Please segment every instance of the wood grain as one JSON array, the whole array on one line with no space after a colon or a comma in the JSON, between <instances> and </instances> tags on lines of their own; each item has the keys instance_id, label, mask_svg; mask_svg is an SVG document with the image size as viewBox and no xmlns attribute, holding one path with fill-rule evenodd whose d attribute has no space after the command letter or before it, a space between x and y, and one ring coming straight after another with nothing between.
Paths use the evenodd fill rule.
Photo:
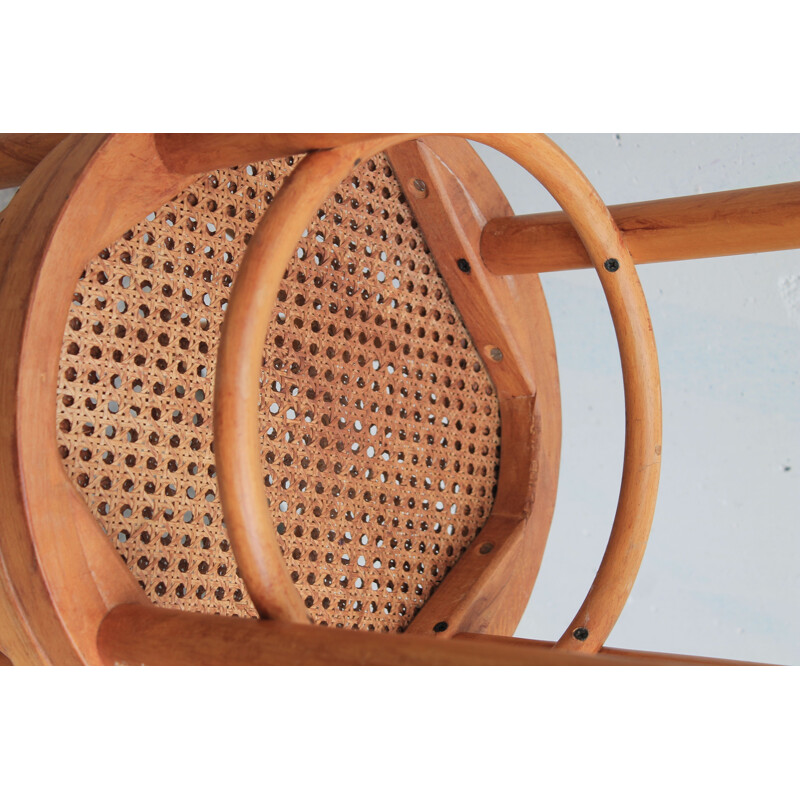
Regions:
<instances>
[{"instance_id":1,"label":"wood grain","mask_svg":"<svg viewBox=\"0 0 800 800\"><path fill-rule=\"evenodd\" d=\"M768 666L768 665L751 662L674 654L603 647L599 650L599 655L611 657L624 660L628 663L643 666ZM554 648L554 642L495 636L487 636L468 633L461 633L454 638L458 641L469 641L482 644L485 646L499 644L514 646L527 650L537 647L547 650Z\"/></svg>"},{"instance_id":2,"label":"wood grain","mask_svg":"<svg viewBox=\"0 0 800 800\"><path fill-rule=\"evenodd\" d=\"M221 334L214 398L214 432L220 495L228 531L240 571L254 605L262 616L294 622L309 622L306 610L291 580L281 554L277 533L264 491L261 470L261 450L257 412L259 402L263 347L277 294L286 266L302 232L324 200L347 176L355 164L395 143L400 136L378 143L348 145L332 150L318 151L307 156L286 181L267 214L262 219L245 253L231 296Z\"/></svg>"},{"instance_id":3,"label":"wood grain","mask_svg":"<svg viewBox=\"0 0 800 800\"><path fill-rule=\"evenodd\" d=\"M588 652L597 652L614 626L631 590L646 547L655 507L660 469L661 441L661 395L656 349L649 313L632 259L610 214L597 193L575 164L547 137L530 134L482 134L470 136L501 151L524 167L545 186L571 220L593 262L607 299L619 346L625 395L626 425L623 471L618 506L603 559L588 594L572 623L557 643L557 647ZM613 272L605 268L606 262L616 264Z\"/></svg>"},{"instance_id":4,"label":"wood grain","mask_svg":"<svg viewBox=\"0 0 800 800\"><path fill-rule=\"evenodd\" d=\"M0 189L19 186L50 151L61 141L65 138L67 134L8 133L0 135Z\"/></svg>"},{"instance_id":5,"label":"wood grain","mask_svg":"<svg viewBox=\"0 0 800 800\"><path fill-rule=\"evenodd\" d=\"M125 603L127 611L109 616L116 661L120 641L146 643L138 621L156 625L149 609L133 610L126 604L145 603L144 596L64 474L47 420L54 422L58 360L71 291L83 266L102 246L177 192L188 176L180 169L204 168L208 154L224 159L211 145L198 161L180 161L181 147L170 148L153 135L69 136L49 154L0 219L0 334L10 356L0 364L0 483L4 515L0 523L0 647L14 663L98 663L108 655L99 651L95 632L110 609ZM516 159L546 184L576 225L605 289L620 344L626 395L626 450L620 503L603 564L574 625L587 626L589 638L577 642L568 630L559 646L592 652L598 650L624 604L643 553L655 500L660 449L660 401L652 331L633 265L607 210L581 173L545 136L480 134L474 137ZM251 245L252 279L237 279L240 311L232 317L233 299L223 338L230 350L218 370L218 399L233 415L218 410L220 479L226 463L228 488L222 492L229 529L238 512L250 526L253 552L277 546L270 533L268 509L236 508L241 489L254 480L263 501L257 450L258 366L248 350L254 340L259 357L276 277L258 275L263 260L279 276L299 234L320 203L362 158L414 136L393 136L309 154L284 187ZM502 576L522 565L526 581L535 571L537 548L504 548L502 536L523 540L517 523L530 518L531 488L542 465L552 482L558 463L538 461L524 446L509 448L520 455L509 462L518 482L499 494L498 509L510 512L487 532L497 540L497 553L484 563L500 563L467 599L471 609L452 629L485 629L500 606ZM545 412L557 401L557 383L524 359L529 344L499 327L492 330L516 356L494 368L503 393L501 412L507 420L522 419L552 446L555 438ZM512 663L576 663L584 654L511 654L506 644L489 656L474 644L411 636L414 663L498 663L508 655ZM292 636L270 638L271 659L295 642L305 659L333 657L349 640L351 633L327 630L323 641L311 626L288 624ZM273 570L263 571L239 538L237 557L244 573L265 576L269 599L261 610L301 621L305 613ZM480 214L466 217L468 236L460 239L476 250ZM170 641L189 659L194 645L172 635L157 643L162 655ZM531 344L550 324L534 320L528 330ZM548 502L534 505L547 511L537 523L539 540L549 521ZM617 273L604 272L603 261L612 256L621 262ZM402 643L377 658L402 659ZM187 619L185 639L210 624L207 617L198 630ZM224 644L234 628L217 627ZM431 174L444 169L429 158ZM548 352L541 363L556 362ZM519 610L516 605L500 631ZM547 495L555 486L541 484Z\"/></svg>"},{"instance_id":6,"label":"wood grain","mask_svg":"<svg viewBox=\"0 0 800 800\"><path fill-rule=\"evenodd\" d=\"M610 206L609 210L635 263L639 264L703 258L800 248L800 182ZM497 274L525 274L592 267L591 259L568 217L562 211L513 217L499 216L488 221L481 237L480 251L487 268Z\"/></svg>"},{"instance_id":7,"label":"wood grain","mask_svg":"<svg viewBox=\"0 0 800 800\"><path fill-rule=\"evenodd\" d=\"M375 134L277 133L247 133L243 134L227 133L164 133L155 135L155 146L163 163L170 169L187 175L249 162L294 155L317 150L326 150L346 144L377 138Z\"/></svg>"},{"instance_id":8,"label":"wood grain","mask_svg":"<svg viewBox=\"0 0 800 800\"><path fill-rule=\"evenodd\" d=\"M5 347L0 367L0 563L0 646L16 664L47 663L97 663L96 630L108 609L119 603L147 600L64 471L55 441L58 366L63 333L76 281L87 261L129 226L176 193L183 178L166 171L154 150L152 136L138 135L73 135L58 144L21 188L0 219L0 338Z\"/></svg>"},{"instance_id":9,"label":"wood grain","mask_svg":"<svg viewBox=\"0 0 800 800\"><path fill-rule=\"evenodd\" d=\"M478 666L516 665L521 666L628 666L681 663L673 657L658 658L657 654L591 654L575 653L504 637L478 636L468 639L442 639L405 633L400 635L339 629L269 620L249 620L134 605L123 605L112 610L101 624L98 634L98 649L105 663L125 665L224 666L262 665L359 666L389 665L398 666L426 665L445 666L471 665Z\"/></svg>"},{"instance_id":10,"label":"wood grain","mask_svg":"<svg viewBox=\"0 0 800 800\"><path fill-rule=\"evenodd\" d=\"M660 384L652 326L633 262L605 205L577 166L546 136L516 134L476 134L471 136L516 160L543 183L570 216L594 262L611 311L621 355L626 404L626 439L621 491L615 520L598 574L572 625L558 642L558 647L593 652L599 650L620 614L634 582L645 549L654 511L660 468L661 438ZM282 269L298 235L322 199L346 176L351 166L378 149L395 146L416 136L396 136L376 144L372 141L311 154L290 177L270 212L261 223L242 266L223 330L216 392L215 429L218 447L221 497L240 568L257 609L265 616L293 621L302 617L291 595L291 583L279 553L273 524L261 487L256 418L261 349ZM613 272L603 268L610 258L617 267Z\"/></svg>"},{"instance_id":11,"label":"wood grain","mask_svg":"<svg viewBox=\"0 0 800 800\"><path fill-rule=\"evenodd\" d=\"M499 394L501 418L501 458L497 494L490 518L479 535L413 621L409 631L433 636L443 621L449 627L436 635L445 638L463 630L512 634L527 605L540 566L555 503L560 453L561 420L558 376L552 327L540 283L537 277L501 278L486 272L479 254L479 238L486 219L499 213L514 213L488 169L466 140L450 137L432 137L395 146L388 154L443 275ZM459 258L470 264L468 273L458 267ZM414 188L417 181L425 183L425 193Z\"/></svg>"},{"instance_id":12,"label":"wood grain","mask_svg":"<svg viewBox=\"0 0 800 800\"><path fill-rule=\"evenodd\" d=\"M482 629L494 622L496 632L513 632L524 608L540 562L554 502L560 432L557 379L552 332L538 281L528 281L527 307L514 309L514 300L522 289L509 280L488 278L494 289L481 288L479 257L475 249L485 218L477 219L471 209L475 202L460 189L451 196L463 213L458 224L449 197L432 216L424 209L423 228L436 240L433 251L459 307L465 304L465 321L480 345L500 342L509 354L493 367L503 414L520 425L510 427L502 450L500 502L502 525L491 525L493 556L474 560L473 570L489 569L481 593L470 593L470 602L451 629ZM264 617L298 622L307 618L281 558L277 536L261 485L256 419L263 340L283 270L301 232L323 199L344 179L354 163L407 137L398 136L378 144L370 142L312 154L290 176L251 242L234 288L223 329L215 394L215 432L221 497L228 529L240 569L254 603ZM536 427L533 402L521 402L534 392L531 366L541 366L541 379L549 385L542 395L538 419L554 417L547 436L540 441L548 447L544 459L531 453L531 437ZM486 172L469 146L450 144L447 169L435 167L450 175L454 167L479 176L486 185ZM549 487L530 527L518 527L517 521L530 515L536 470L545 463L540 487ZM399 176L416 169L417 150L392 150ZM475 264L472 283L459 284L455 255L467 254ZM462 567L453 579L449 575L433 597L461 597L457 575L470 569ZM509 209L493 181L482 202L491 210ZM426 169L431 183L430 197L447 188ZM535 306L540 326L531 330L529 312ZM423 612L423 631L430 613L439 614L440 600L434 600L434 612ZM529 545L522 553L519 539L524 538ZM511 580L506 566L516 566ZM537 333L544 337L541 343L532 341Z\"/></svg>"}]
</instances>

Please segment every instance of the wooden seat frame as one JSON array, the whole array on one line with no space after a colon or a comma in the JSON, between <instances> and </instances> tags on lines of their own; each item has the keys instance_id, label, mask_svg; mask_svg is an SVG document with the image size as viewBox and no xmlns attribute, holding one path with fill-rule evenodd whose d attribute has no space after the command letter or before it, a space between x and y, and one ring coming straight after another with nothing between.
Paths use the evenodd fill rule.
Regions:
<instances>
[{"instance_id":1,"label":"wooden seat frame","mask_svg":"<svg viewBox=\"0 0 800 800\"><path fill-rule=\"evenodd\" d=\"M626 403L625 453L619 505L603 560L586 599L558 643L509 639L523 613L540 565L555 502L561 430L557 365L548 312L536 273L544 270L518 241L535 228L542 243L563 220L519 222L485 166L463 138L316 134L170 135L71 135L54 147L25 182L0 219L0 334L6 350L0 366L0 476L4 513L0 529L0 648L13 663L218 663L657 664L722 662L602 648L631 591L643 555L655 508L661 453L660 385L652 326L630 252L613 216L581 172L546 136L473 134L467 137L498 149L522 165L547 188L561 206L605 292L619 344ZM313 212L359 162L385 150L498 392L502 427L500 475L493 512L482 530L402 636L312 627L284 565L260 477L260 450L256 414L263 343L284 267ZM221 500L239 568L262 620L245 620L163 610L150 604L65 474L54 444L56 389L61 338L72 289L86 262L120 232L174 195L197 174L233 164L299 153L310 153L286 181L245 252L223 326L215 393L215 433ZM24 170L16 163L5 171L16 180Z\"/></svg>"}]
</instances>

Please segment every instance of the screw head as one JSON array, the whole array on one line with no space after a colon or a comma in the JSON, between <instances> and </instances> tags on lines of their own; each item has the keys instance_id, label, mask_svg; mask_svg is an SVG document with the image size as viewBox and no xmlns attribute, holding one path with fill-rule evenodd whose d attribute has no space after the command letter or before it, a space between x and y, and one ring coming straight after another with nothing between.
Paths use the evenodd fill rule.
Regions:
<instances>
[{"instance_id":1,"label":"screw head","mask_svg":"<svg viewBox=\"0 0 800 800\"><path fill-rule=\"evenodd\" d=\"M470 273L471 267L468 261L463 258L457 259L457 265L460 270L465 273Z\"/></svg>"},{"instance_id":2,"label":"screw head","mask_svg":"<svg viewBox=\"0 0 800 800\"><path fill-rule=\"evenodd\" d=\"M493 550L494 546L493 542L487 542L482 544L479 550L480 554L487 554Z\"/></svg>"},{"instance_id":3,"label":"screw head","mask_svg":"<svg viewBox=\"0 0 800 800\"><path fill-rule=\"evenodd\" d=\"M444 621L440 621L433 626L433 631L437 633L444 632L448 627L448 623Z\"/></svg>"},{"instance_id":4,"label":"screw head","mask_svg":"<svg viewBox=\"0 0 800 800\"><path fill-rule=\"evenodd\" d=\"M610 272L614 272L618 270L620 266L619 261L615 258L610 258L605 261L604 266L606 270Z\"/></svg>"},{"instance_id":5,"label":"screw head","mask_svg":"<svg viewBox=\"0 0 800 800\"><path fill-rule=\"evenodd\" d=\"M589 637L589 632L586 628L582 627L577 627L573 632L573 636L576 640L580 641L584 641Z\"/></svg>"},{"instance_id":6,"label":"screw head","mask_svg":"<svg viewBox=\"0 0 800 800\"><path fill-rule=\"evenodd\" d=\"M427 192L427 187L426 182L418 178L413 180L412 185L418 192L423 193Z\"/></svg>"},{"instance_id":7,"label":"screw head","mask_svg":"<svg viewBox=\"0 0 800 800\"><path fill-rule=\"evenodd\" d=\"M494 361L498 362L503 359L503 354L500 348L495 347L490 350L490 356Z\"/></svg>"}]
</instances>

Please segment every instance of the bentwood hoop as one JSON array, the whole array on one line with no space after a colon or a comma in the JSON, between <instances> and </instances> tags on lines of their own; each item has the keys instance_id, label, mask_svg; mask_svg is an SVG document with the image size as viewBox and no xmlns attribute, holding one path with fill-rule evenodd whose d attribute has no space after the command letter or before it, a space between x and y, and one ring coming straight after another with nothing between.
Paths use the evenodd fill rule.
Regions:
<instances>
[{"instance_id":1,"label":"bentwood hoop","mask_svg":"<svg viewBox=\"0 0 800 800\"><path fill-rule=\"evenodd\" d=\"M251 241L235 285L223 327L215 392L215 430L221 498L228 530L244 581L259 612L265 617L292 622L308 621L306 611L285 567L262 484L257 416L262 351L270 316L285 267L299 236L318 207L359 162L380 151L419 137L415 135L395 135L356 142L309 154L286 183ZM577 615L556 646L586 652L598 652L626 603L644 553L654 513L660 469L661 439L661 399L656 349L647 306L631 257L606 206L578 167L546 136L521 134L470 134L466 137L491 146L515 160L545 186L569 217L594 264L607 298L619 346L625 393L626 427L623 473L619 501L607 547L595 579ZM458 633L444 621L437 632Z\"/></svg>"}]
</instances>

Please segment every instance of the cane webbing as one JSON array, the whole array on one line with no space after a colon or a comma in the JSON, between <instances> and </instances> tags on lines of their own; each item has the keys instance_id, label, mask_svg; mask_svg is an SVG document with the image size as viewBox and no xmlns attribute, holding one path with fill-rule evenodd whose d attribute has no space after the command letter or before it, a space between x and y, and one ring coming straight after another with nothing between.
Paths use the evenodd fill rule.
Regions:
<instances>
[{"instance_id":1,"label":"cane webbing","mask_svg":"<svg viewBox=\"0 0 800 800\"><path fill-rule=\"evenodd\" d=\"M363 163L310 221L282 283L265 348L260 414L265 485L288 569L315 622L381 630L403 630L480 529L491 509L499 459L499 415L495 392L385 156ZM75 289L62 349L58 405L58 442L65 466L101 525L154 604L212 613L256 615L237 570L218 501L212 437L212 403L217 343L229 293L250 235L299 157L212 172L137 225L88 264Z\"/></svg>"}]
</instances>

